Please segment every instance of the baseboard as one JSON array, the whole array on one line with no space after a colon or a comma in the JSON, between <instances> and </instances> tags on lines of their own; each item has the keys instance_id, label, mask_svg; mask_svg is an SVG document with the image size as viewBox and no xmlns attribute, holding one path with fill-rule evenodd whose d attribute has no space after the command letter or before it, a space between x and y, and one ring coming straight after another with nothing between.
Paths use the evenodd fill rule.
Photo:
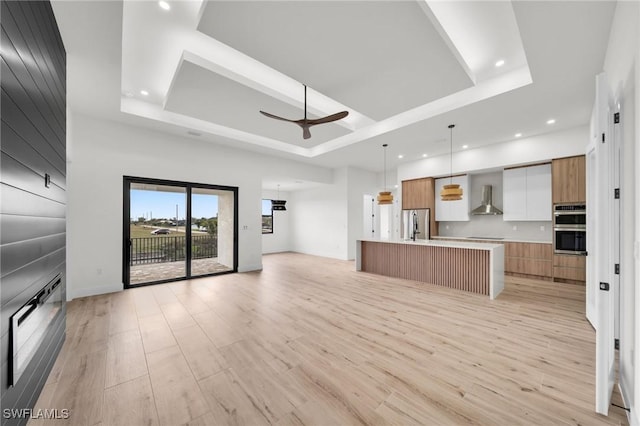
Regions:
<instances>
[{"instance_id":1,"label":"baseboard","mask_svg":"<svg viewBox=\"0 0 640 426\"><path fill-rule=\"evenodd\" d=\"M116 292L123 291L123 286L120 282L120 284L108 285L101 286L87 287L76 289L67 288L67 301L70 301L76 298L86 297L104 294Z\"/></svg>"},{"instance_id":2,"label":"baseboard","mask_svg":"<svg viewBox=\"0 0 640 426\"><path fill-rule=\"evenodd\" d=\"M626 413L628 422L630 426L640 426L640 422L636 415L634 410L629 409ZM626 396L620 383L617 383L618 389L622 399L624 407L631 407L630 402Z\"/></svg>"},{"instance_id":3,"label":"baseboard","mask_svg":"<svg viewBox=\"0 0 640 426\"><path fill-rule=\"evenodd\" d=\"M261 263L259 264L249 265L245 265L241 267L238 267L238 272L249 272L260 271L264 268L263 267Z\"/></svg>"},{"instance_id":4,"label":"baseboard","mask_svg":"<svg viewBox=\"0 0 640 426\"><path fill-rule=\"evenodd\" d=\"M546 281L551 281L554 280L550 277L536 275L526 274L514 272L509 272L505 271L504 274L506 276L510 276L522 278L539 280Z\"/></svg>"}]
</instances>

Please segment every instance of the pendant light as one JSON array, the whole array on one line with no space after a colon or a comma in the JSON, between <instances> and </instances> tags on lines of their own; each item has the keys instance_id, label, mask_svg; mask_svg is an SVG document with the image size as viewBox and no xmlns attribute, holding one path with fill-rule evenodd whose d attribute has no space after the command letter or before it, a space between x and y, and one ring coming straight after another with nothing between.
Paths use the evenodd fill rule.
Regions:
<instances>
[{"instance_id":1,"label":"pendant light","mask_svg":"<svg viewBox=\"0 0 640 426\"><path fill-rule=\"evenodd\" d=\"M459 184L452 184L452 158L453 154L452 141L452 133L455 126L454 124L450 124L448 127L450 130L450 184L444 186L440 193L442 201L454 201L461 200L463 195L463 191Z\"/></svg>"},{"instance_id":2,"label":"pendant light","mask_svg":"<svg viewBox=\"0 0 640 426\"><path fill-rule=\"evenodd\" d=\"M286 204L286 200L280 200L279 193L279 189L280 185L278 183L277 188L277 195L278 199L272 200L272 211L285 211L287 210L285 204Z\"/></svg>"},{"instance_id":3,"label":"pendant light","mask_svg":"<svg viewBox=\"0 0 640 426\"><path fill-rule=\"evenodd\" d=\"M389 144L383 144L384 160L384 191L381 191L377 197L378 205L387 205L393 203L393 196L390 191L387 191L386 180L386 149Z\"/></svg>"}]
</instances>

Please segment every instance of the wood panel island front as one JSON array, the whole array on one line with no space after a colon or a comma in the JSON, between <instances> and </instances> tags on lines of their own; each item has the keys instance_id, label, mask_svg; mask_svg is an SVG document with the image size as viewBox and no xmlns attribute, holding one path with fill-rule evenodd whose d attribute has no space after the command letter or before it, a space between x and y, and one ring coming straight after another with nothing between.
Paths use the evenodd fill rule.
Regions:
<instances>
[{"instance_id":1,"label":"wood panel island front","mask_svg":"<svg viewBox=\"0 0 640 426\"><path fill-rule=\"evenodd\" d=\"M490 296L492 300L504 289L504 246L501 244L424 240L419 241L365 239L357 241L356 270L392 277L417 281Z\"/></svg>"}]
</instances>

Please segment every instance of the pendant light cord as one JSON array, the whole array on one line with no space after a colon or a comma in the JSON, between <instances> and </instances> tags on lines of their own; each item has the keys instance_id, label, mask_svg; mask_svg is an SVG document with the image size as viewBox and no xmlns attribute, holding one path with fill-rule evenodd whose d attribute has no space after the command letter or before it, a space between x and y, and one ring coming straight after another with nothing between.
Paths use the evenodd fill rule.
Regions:
<instances>
[{"instance_id":1,"label":"pendant light cord","mask_svg":"<svg viewBox=\"0 0 640 426\"><path fill-rule=\"evenodd\" d=\"M384 160L383 161L384 166L383 172L384 170L384 190L387 191L386 178L386 149L388 145L387 144L383 144L384 151L383 152L383 156Z\"/></svg>"},{"instance_id":2,"label":"pendant light cord","mask_svg":"<svg viewBox=\"0 0 640 426\"><path fill-rule=\"evenodd\" d=\"M452 184L452 158L453 154L452 147L452 135L454 124L451 124L448 126L450 130L450 184Z\"/></svg>"}]
</instances>

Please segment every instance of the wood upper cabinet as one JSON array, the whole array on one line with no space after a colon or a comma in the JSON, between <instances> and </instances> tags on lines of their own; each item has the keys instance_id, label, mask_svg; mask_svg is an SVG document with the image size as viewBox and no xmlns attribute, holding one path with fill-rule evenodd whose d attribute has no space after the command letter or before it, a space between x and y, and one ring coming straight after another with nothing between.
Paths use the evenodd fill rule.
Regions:
<instances>
[{"instance_id":1,"label":"wood upper cabinet","mask_svg":"<svg viewBox=\"0 0 640 426\"><path fill-rule=\"evenodd\" d=\"M402 209L421 209L428 208L433 204L434 194L434 178L422 178L420 179L416 179L404 181L402 183Z\"/></svg>"},{"instance_id":2,"label":"wood upper cabinet","mask_svg":"<svg viewBox=\"0 0 640 426\"><path fill-rule=\"evenodd\" d=\"M582 203L586 202L586 174L585 155L552 160L552 183L553 203Z\"/></svg>"}]
</instances>

